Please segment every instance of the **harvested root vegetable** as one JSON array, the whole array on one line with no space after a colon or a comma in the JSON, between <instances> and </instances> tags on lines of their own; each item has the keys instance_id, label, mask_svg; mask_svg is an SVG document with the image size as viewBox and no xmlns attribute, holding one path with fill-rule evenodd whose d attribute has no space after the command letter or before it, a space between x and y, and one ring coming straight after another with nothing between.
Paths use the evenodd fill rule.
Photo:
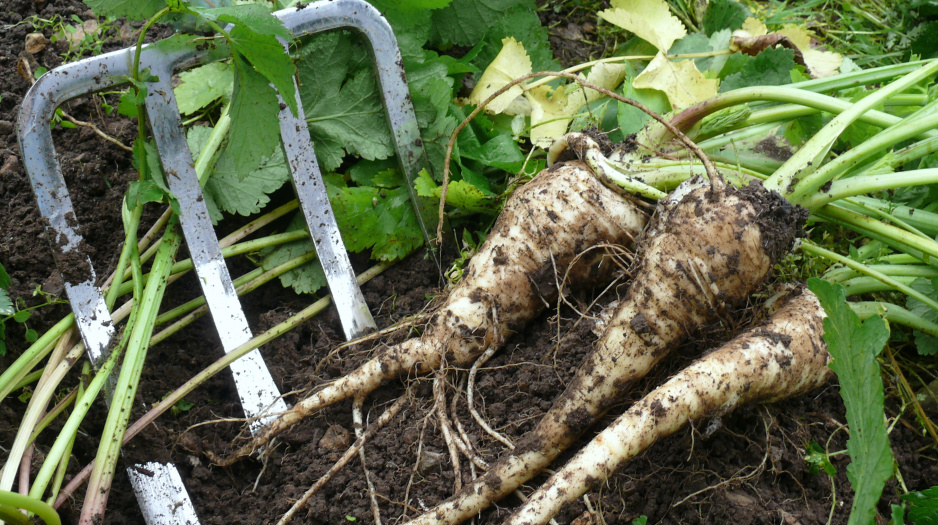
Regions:
<instances>
[{"instance_id":1,"label":"harvested root vegetable","mask_svg":"<svg viewBox=\"0 0 938 525\"><path fill-rule=\"evenodd\" d=\"M507 525L527 525L547 523L565 504L574 501L592 486L605 480L623 464L660 439L677 431L690 421L698 421L727 413L741 404L751 402L772 402L805 393L824 383L832 371L827 366L829 355L822 337L825 313L814 294L804 289L801 294L789 300L763 324L743 334L696 361L639 401L596 437L543 485L508 519Z\"/></svg>"},{"instance_id":2,"label":"harvested root vegetable","mask_svg":"<svg viewBox=\"0 0 938 525\"><path fill-rule=\"evenodd\" d=\"M585 250L599 244L631 245L645 226L646 216L635 204L603 185L582 162L554 166L525 185L508 200L493 229L468 266L460 283L452 289L444 305L433 315L420 338L411 339L389 348L354 371L303 400L273 421L267 430L234 456L248 454L297 422L336 402L372 392L385 380L409 374L423 374L438 368L444 358L448 364L469 364L490 346L500 344L509 334L540 313L557 293L555 270L562 272ZM614 266L598 249L595 254L579 259L568 274L570 282L597 285L612 279Z\"/></svg>"},{"instance_id":3,"label":"harvested root vegetable","mask_svg":"<svg viewBox=\"0 0 938 525\"><path fill-rule=\"evenodd\" d=\"M593 349L571 382L537 426L520 441L512 454L499 460L489 471L450 499L411 522L415 524L454 524L468 519L537 474L616 402L632 383L643 376L678 343L696 329L727 311L727 307L743 300L767 277L776 260L790 249L808 214L786 202L778 193L766 191L756 182L740 190L725 185L721 179L711 182L698 178L687 181L659 203L658 215L638 250L641 260L626 295Z\"/></svg>"}]
</instances>

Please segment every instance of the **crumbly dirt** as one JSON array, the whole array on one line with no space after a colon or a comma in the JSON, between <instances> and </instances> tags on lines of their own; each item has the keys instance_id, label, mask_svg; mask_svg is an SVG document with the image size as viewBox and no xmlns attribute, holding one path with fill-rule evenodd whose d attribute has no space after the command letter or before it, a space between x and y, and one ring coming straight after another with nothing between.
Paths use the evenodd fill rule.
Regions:
<instances>
[{"instance_id":1,"label":"crumbly dirt","mask_svg":"<svg viewBox=\"0 0 938 525\"><path fill-rule=\"evenodd\" d=\"M627 524L642 514L652 523L810 524L832 522L845 524L852 497L845 472L849 460L843 453L832 458L837 475L812 474L804 460L806 444L816 442L834 452L845 449L844 409L835 383L809 395L768 406L745 407L716 421L702 421L651 447L586 498L596 516L576 523ZM216 377L186 398L194 406L178 415L166 415L127 446L123 465L138 460L171 460L179 467L203 524L274 523L336 460L354 438L350 401L328 409L283 435L265 462L249 458L229 468L213 467L203 452L227 450L243 431L241 422L223 420L242 417L231 377ZM517 442L552 405L595 340L591 318L597 307L625 291L613 289L597 301L598 289L567 296L568 305L550 310L512 338L479 372L474 385L476 405L490 426ZM388 382L365 402L366 421L373 421L400 395L410 396L403 410L364 449L383 523L399 523L453 494L455 475L437 418L432 415L432 381L424 377ZM18 152L12 124L29 83L14 72L30 26L25 24L0 31L0 119L0 259L13 279L12 293L32 305L44 302L34 289L60 296L63 287ZM129 154L83 128L54 131L58 152L97 275L106 275L116 264L121 237L120 200L133 174ZM293 401L306 390L345 374L374 352L420 328L418 324L379 341L330 352L344 340L336 314L331 309L261 350L281 390ZM213 324L205 318L151 350L138 393L136 416L222 354ZM365 298L384 327L421 311L442 294L433 264L418 253L364 286ZM296 524L374 523L364 469L356 457L297 515ZM906 413L889 435L906 488L922 490L938 481L938 465L913 416ZM605 416L598 429L697 355L729 335L725 325L705 328L695 343L680 348ZM242 301L255 334L267 329L312 302L271 283ZM486 434L467 412L465 369L452 369L446 390L452 420L459 422L479 456L491 463L506 447ZM85 7L77 1L8 0L0 12L0 27L15 24L32 15L91 18ZM67 104L66 111L129 144L136 128L132 122L103 113L100 102L90 98ZM93 458L105 415L104 403L97 404L80 429L67 475L73 476ZM105 523L143 523L125 474L120 468L109 502ZM26 406L15 396L0 404L0 448L8 449ZM42 332L68 312L67 305L59 304L37 310L28 325ZM25 349L23 326L8 324L9 353L0 359L1 371ZM198 294L197 280L188 276L170 287L167 303L176 304ZM480 516L477 523L498 523L517 503L513 496ZM32 58L49 69L61 63L62 49L52 45ZM880 504L878 523L884 523L900 489L891 481ZM557 522L567 525L587 511L583 499L563 511ZM76 522L82 493L59 510L67 524ZM59 425L54 423L38 440L37 460L51 444ZM117 26L109 31L105 51L124 47ZM467 459L460 459L463 484L474 475ZM577 49L564 51L565 38L553 39L559 54L581 55ZM238 275L251 268L246 261L233 261L231 273ZM895 396L887 400L889 416L899 412ZM538 477L524 488L527 494L545 477ZM739 328L741 313L727 316ZM356 259L356 268L363 269L369 262ZM74 373L64 384L75 385Z\"/></svg>"}]
</instances>

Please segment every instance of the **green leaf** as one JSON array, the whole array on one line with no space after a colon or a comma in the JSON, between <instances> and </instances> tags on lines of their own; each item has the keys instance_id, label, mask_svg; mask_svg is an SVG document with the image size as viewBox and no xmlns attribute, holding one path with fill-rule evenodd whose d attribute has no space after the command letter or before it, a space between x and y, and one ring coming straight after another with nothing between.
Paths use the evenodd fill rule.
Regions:
<instances>
[{"instance_id":1,"label":"green leaf","mask_svg":"<svg viewBox=\"0 0 938 525\"><path fill-rule=\"evenodd\" d=\"M637 518L634 518L631 523L631 525L646 525L648 519L646 515L642 515Z\"/></svg>"},{"instance_id":2,"label":"green leaf","mask_svg":"<svg viewBox=\"0 0 938 525\"><path fill-rule=\"evenodd\" d=\"M226 149L233 156L238 175L243 179L257 169L280 141L278 112L279 108L275 93L268 84L267 80L236 53L233 58L236 80L229 112L232 122Z\"/></svg>"},{"instance_id":3,"label":"green leaf","mask_svg":"<svg viewBox=\"0 0 938 525\"><path fill-rule=\"evenodd\" d=\"M15 314L15 310L13 302L8 290L0 287L0 316L10 316Z\"/></svg>"},{"instance_id":4,"label":"green leaf","mask_svg":"<svg viewBox=\"0 0 938 525\"><path fill-rule=\"evenodd\" d=\"M276 87L282 98L295 116L297 114L296 93L294 81L295 67L290 57L274 35L258 33L245 26L236 25L230 33L234 50L249 61L252 66L271 83Z\"/></svg>"},{"instance_id":5,"label":"green leaf","mask_svg":"<svg viewBox=\"0 0 938 525\"><path fill-rule=\"evenodd\" d=\"M166 6L165 0L84 0L84 3L93 11L96 16L107 18L118 18L125 17L131 20L144 20L153 16L161 9Z\"/></svg>"},{"instance_id":6,"label":"green leaf","mask_svg":"<svg viewBox=\"0 0 938 525\"><path fill-rule=\"evenodd\" d=\"M805 457L805 461L809 466L808 470L810 474L815 475L819 474L822 469L828 475L833 477L836 473L836 469L831 463L828 455L817 442L812 441L806 446Z\"/></svg>"},{"instance_id":7,"label":"green leaf","mask_svg":"<svg viewBox=\"0 0 938 525\"><path fill-rule=\"evenodd\" d=\"M904 525L905 521L905 505L900 505L892 504L891 509L892 519L890 523L892 525Z\"/></svg>"},{"instance_id":8,"label":"green leaf","mask_svg":"<svg viewBox=\"0 0 938 525\"><path fill-rule=\"evenodd\" d=\"M824 338L832 358L829 366L837 374L846 410L846 418L850 433L847 448L852 461L847 468L847 474L855 493L848 524L873 524L877 506L886 481L892 476L894 459L890 446L884 416L884 393L881 373L876 357L889 339L889 328L882 318L874 316L861 323L858 316L846 303L844 287L812 277L807 284L817 296L828 316L824 323Z\"/></svg>"},{"instance_id":9,"label":"green leaf","mask_svg":"<svg viewBox=\"0 0 938 525\"><path fill-rule=\"evenodd\" d=\"M534 5L533 0L453 0L447 7L434 11L432 15L431 41L435 46L448 47L453 45L472 46L482 39L491 27L498 25L499 19L516 6L526 4L533 9ZM507 35L502 35L499 40ZM524 42L526 49L528 44Z\"/></svg>"},{"instance_id":10,"label":"green leaf","mask_svg":"<svg viewBox=\"0 0 938 525\"><path fill-rule=\"evenodd\" d=\"M916 525L938 525L938 485L922 491L909 493L902 496L899 498L910 503L908 515L909 520Z\"/></svg>"},{"instance_id":11,"label":"green leaf","mask_svg":"<svg viewBox=\"0 0 938 525\"><path fill-rule=\"evenodd\" d=\"M129 210L135 208L137 204L144 204L150 202L162 202L165 192L151 180L147 181L138 181L130 181L125 198Z\"/></svg>"},{"instance_id":12,"label":"green leaf","mask_svg":"<svg viewBox=\"0 0 938 525\"><path fill-rule=\"evenodd\" d=\"M465 181L451 181L448 187L446 199L446 204L472 212L480 212L493 213L497 200L488 196L471 184ZM442 194L442 188L438 186L429 174L423 169L414 183L419 196L431 198L437 202Z\"/></svg>"},{"instance_id":13,"label":"green leaf","mask_svg":"<svg viewBox=\"0 0 938 525\"><path fill-rule=\"evenodd\" d=\"M119 114L132 118L138 118L138 110L135 99L135 95L131 90L120 95L117 109Z\"/></svg>"},{"instance_id":14,"label":"green leaf","mask_svg":"<svg viewBox=\"0 0 938 525\"><path fill-rule=\"evenodd\" d=\"M290 172L282 147L278 144L272 152L262 160L261 165L246 178L241 180L235 165L235 160L227 150L221 153L211 174L205 182L203 193L213 223L217 224L222 218L222 212L247 216L257 213L270 201L269 195L282 187L285 182L290 179ZM213 130L206 126L194 126L187 131L187 139L194 161L197 159L203 145Z\"/></svg>"},{"instance_id":15,"label":"green leaf","mask_svg":"<svg viewBox=\"0 0 938 525\"><path fill-rule=\"evenodd\" d=\"M233 156L226 150L222 153L217 162L213 174L207 179L204 190L204 195L212 200L219 209L225 212L247 216L260 212L270 200L269 195L283 186L292 177L281 144L277 144L274 150L262 159L260 166L243 179L239 179L239 174Z\"/></svg>"},{"instance_id":16,"label":"green leaf","mask_svg":"<svg viewBox=\"0 0 938 525\"><path fill-rule=\"evenodd\" d=\"M754 59L747 61L739 72L726 76L720 86L720 93L745 87L756 86L770 86L787 84L791 82L790 72L794 67L794 53L791 49L779 48L768 48L757 55Z\"/></svg>"},{"instance_id":17,"label":"green leaf","mask_svg":"<svg viewBox=\"0 0 938 525\"><path fill-rule=\"evenodd\" d=\"M923 319L934 323L938 322L938 312L926 304L912 297L907 297L906 306L911 313ZM920 355L935 355L938 351L938 338L915 330L914 337L916 347ZM918 278L913 281L910 286L915 290L930 298L938 299L938 278L931 279L923 278Z\"/></svg>"},{"instance_id":18,"label":"green leaf","mask_svg":"<svg viewBox=\"0 0 938 525\"><path fill-rule=\"evenodd\" d=\"M383 184L373 182L380 174L392 171L396 171L398 164L395 159L384 159L382 160L361 160L352 165L348 170L347 174L352 181L361 186L383 186ZM397 174L399 182L388 186L399 186L403 185L403 176Z\"/></svg>"},{"instance_id":19,"label":"green leaf","mask_svg":"<svg viewBox=\"0 0 938 525\"><path fill-rule=\"evenodd\" d=\"M708 36L718 31L725 29L735 30L741 28L746 19L752 15L749 9L734 0L710 0L704 17L703 24L704 31Z\"/></svg>"},{"instance_id":20,"label":"green leaf","mask_svg":"<svg viewBox=\"0 0 938 525\"><path fill-rule=\"evenodd\" d=\"M190 115L220 99L227 99L231 97L234 81L233 72L230 65L223 62L214 62L180 73L179 77L182 83L173 90L175 94L180 112L185 115Z\"/></svg>"},{"instance_id":21,"label":"green leaf","mask_svg":"<svg viewBox=\"0 0 938 525\"><path fill-rule=\"evenodd\" d=\"M627 63L627 79L622 85L621 94L625 97L637 101L652 110L660 114L667 113L671 108L667 96L664 92L654 89L637 89L631 86L636 74L631 65ZM617 113L618 124L623 134L627 135L638 132L652 118L639 109L627 104L618 104Z\"/></svg>"},{"instance_id":22,"label":"green leaf","mask_svg":"<svg viewBox=\"0 0 938 525\"><path fill-rule=\"evenodd\" d=\"M13 315L13 320L18 323L25 323L31 316L31 312L27 310L20 310Z\"/></svg>"},{"instance_id":23,"label":"green leaf","mask_svg":"<svg viewBox=\"0 0 938 525\"><path fill-rule=\"evenodd\" d=\"M24 339L29 343L33 343L38 340L39 335L37 331L33 329L27 329L24 335Z\"/></svg>"},{"instance_id":24,"label":"green leaf","mask_svg":"<svg viewBox=\"0 0 938 525\"><path fill-rule=\"evenodd\" d=\"M401 9L439 9L445 7L450 4L453 0L400 0L399 2Z\"/></svg>"},{"instance_id":25,"label":"green leaf","mask_svg":"<svg viewBox=\"0 0 938 525\"><path fill-rule=\"evenodd\" d=\"M912 41L909 48L910 52L914 55L918 55L922 59L928 59L938 57L938 21L932 21L921 26L916 36Z\"/></svg>"},{"instance_id":26,"label":"green leaf","mask_svg":"<svg viewBox=\"0 0 938 525\"><path fill-rule=\"evenodd\" d=\"M319 163L325 172L333 171L341 164L346 152L370 160L389 158L393 153L393 142L386 120L385 111L368 58L358 41L348 33L335 32L317 36L303 45L297 67L302 99L309 129Z\"/></svg>"},{"instance_id":27,"label":"green leaf","mask_svg":"<svg viewBox=\"0 0 938 525\"><path fill-rule=\"evenodd\" d=\"M0 264L0 289L8 289L12 284L12 280L2 264Z\"/></svg>"},{"instance_id":28,"label":"green leaf","mask_svg":"<svg viewBox=\"0 0 938 525\"><path fill-rule=\"evenodd\" d=\"M525 157L517 143L509 134L499 134L494 138L473 148L464 147L461 143L460 152L461 158L475 160L487 166L495 167L508 172L517 172L523 164Z\"/></svg>"},{"instance_id":29,"label":"green leaf","mask_svg":"<svg viewBox=\"0 0 938 525\"><path fill-rule=\"evenodd\" d=\"M197 12L210 19L242 26L254 33L271 36L280 37L288 41L292 39L292 34L283 24L281 20L276 17L263 5L256 3L252 4L244 4L206 9L200 8L192 8Z\"/></svg>"}]
</instances>

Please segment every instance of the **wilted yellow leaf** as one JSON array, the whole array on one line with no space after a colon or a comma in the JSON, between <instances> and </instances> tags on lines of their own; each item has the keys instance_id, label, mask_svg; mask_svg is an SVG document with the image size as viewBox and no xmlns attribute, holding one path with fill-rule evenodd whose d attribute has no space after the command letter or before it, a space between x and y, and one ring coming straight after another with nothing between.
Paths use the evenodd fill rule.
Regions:
<instances>
[{"instance_id":1,"label":"wilted yellow leaf","mask_svg":"<svg viewBox=\"0 0 938 525\"><path fill-rule=\"evenodd\" d=\"M664 0L612 0L613 9L608 9L600 12L599 16L611 23L627 30L650 43L663 52L667 52L675 41L686 36L686 29L680 21L670 13L668 6Z\"/></svg>"},{"instance_id":2,"label":"wilted yellow leaf","mask_svg":"<svg viewBox=\"0 0 938 525\"><path fill-rule=\"evenodd\" d=\"M667 95L673 109L679 109L687 107L693 104L716 96L718 92L718 82L714 79L707 79L697 68L693 60L687 60L672 62L660 51L655 58L633 82L633 88L650 88L662 91Z\"/></svg>"},{"instance_id":3,"label":"wilted yellow leaf","mask_svg":"<svg viewBox=\"0 0 938 525\"><path fill-rule=\"evenodd\" d=\"M483 73L478 83L469 96L469 101L477 105L494 93L516 79L532 72L532 64L522 44L518 42L511 36L502 40L503 46L500 52ZM484 110L490 113L495 114L501 113L510 106L514 99L522 95L523 88L519 85L511 88L490 102Z\"/></svg>"},{"instance_id":4,"label":"wilted yellow leaf","mask_svg":"<svg viewBox=\"0 0 938 525\"><path fill-rule=\"evenodd\" d=\"M777 33L787 36L798 48L802 53L805 64L813 77L818 78L832 76L838 73L838 69L843 61L843 57L839 54L835 52L821 51L811 46L812 34L804 28L793 25L787 25Z\"/></svg>"},{"instance_id":5,"label":"wilted yellow leaf","mask_svg":"<svg viewBox=\"0 0 938 525\"><path fill-rule=\"evenodd\" d=\"M540 86L524 93L531 104L531 130L530 139L534 145L544 148L549 147L551 143L565 133L573 116L577 114L584 105L600 98L602 94L592 89L582 89L575 82L552 90L548 85ZM586 78L586 82L611 90L616 88L625 77L625 68L620 64L609 64L601 63L593 66Z\"/></svg>"},{"instance_id":6,"label":"wilted yellow leaf","mask_svg":"<svg viewBox=\"0 0 938 525\"><path fill-rule=\"evenodd\" d=\"M768 33L768 29L763 22L753 17L750 17L746 19L741 28L742 31L746 31L751 36L756 37L765 35Z\"/></svg>"}]
</instances>

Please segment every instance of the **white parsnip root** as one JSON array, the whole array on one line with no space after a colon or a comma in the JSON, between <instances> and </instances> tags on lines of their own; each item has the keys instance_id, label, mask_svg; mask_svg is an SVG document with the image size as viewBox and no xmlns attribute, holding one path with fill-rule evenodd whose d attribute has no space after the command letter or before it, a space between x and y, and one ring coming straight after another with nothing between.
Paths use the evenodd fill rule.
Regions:
<instances>
[{"instance_id":1,"label":"white parsnip root","mask_svg":"<svg viewBox=\"0 0 938 525\"><path fill-rule=\"evenodd\" d=\"M601 483L626 462L660 439L674 433L688 423L722 415L746 402L772 402L805 393L823 384L832 372L827 366L829 358L822 336L824 312L815 295L804 289L800 295L791 299L776 313L763 324L743 334L696 361L639 401L596 437L543 485L507 520L506 525L529 525L546 523L566 504L575 500L597 483Z\"/></svg>"},{"instance_id":2,"label":"white parsnip root","mask_svg":"<svg viewBox=\"0 0 938 525\"><path fill-rule=\"evenodd\" d=\"M579 161L547 169L516 192L507 202L489 236L469 263L462 281L451 291L444 305L433 315L421 337L408 340L389 348L357 369L296 404L293 408L276 419L265 432L237 453L234 458L248 454L297 422L336 402L372 392L385 380L412 374L425 374L439 367L444 357L449 364L468 365L488 347L500 344L508 335L541 312L558 293L554 271L562 273L582 252L597 244L631 245L645 226L646 216L635 204L605 186ZM569 272L570 282L598 285L611 279L615 266L599 255L580 259Z\"/></svg>"},{"instance_id":3,"label":"white parsnip root","mask_svg":"<svg viewBox=\"0 0 938 525\"><path fill-rule=\"evenodd\" d=\"M728 307L747 298L767 277L776 259L789 250L807 215L805 210L793 207L778 194L766 191L757 183L739 191L722 183L692 178L659 203L658 214L639 250L641 261L627 293L594 348L574 378L540 423L519 442L511 454L500 459L486 474L448 500L411 522L423 525L453 524L467 520L541 471L616 402L634 381L644 376L670 349L699 327L725 313Z\"/></svg>"}]
</instances>

